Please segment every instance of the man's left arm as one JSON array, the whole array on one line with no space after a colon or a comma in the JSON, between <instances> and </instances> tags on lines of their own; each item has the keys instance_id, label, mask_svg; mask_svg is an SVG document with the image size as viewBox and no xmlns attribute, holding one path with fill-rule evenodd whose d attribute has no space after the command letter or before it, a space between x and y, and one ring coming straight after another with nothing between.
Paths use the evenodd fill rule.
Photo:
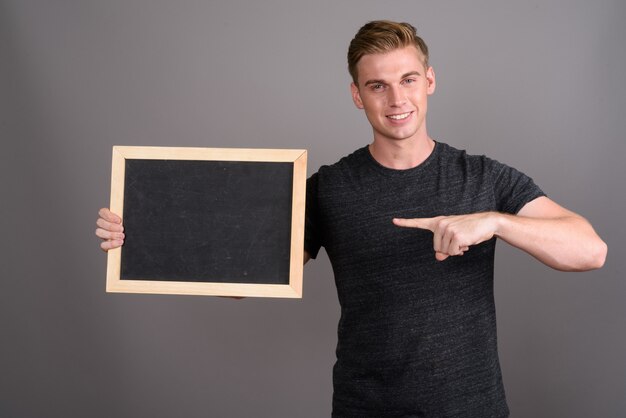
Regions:
<instances>
[{"instance_id":1,"label":"man's left arm","mask_svg":"<svg viewBox=\"0 0 626 418\"><path fill-rule=\"evenodd\" d=\"M554 269L565 271L585 271L602 267L606 258L607 246L594 230L590 223L581 216L559 205L547 197L543 196L531 201L524 205L517 215L506 214L497 212L487 212L464 215L442 216L431 218L405 219L393 219L396 226L427 229L433 232L433 243L437 259L443 261L449 256L460 256L472 246L497 236L512 245L523 250Z\"/></svg>"}]
</instances>

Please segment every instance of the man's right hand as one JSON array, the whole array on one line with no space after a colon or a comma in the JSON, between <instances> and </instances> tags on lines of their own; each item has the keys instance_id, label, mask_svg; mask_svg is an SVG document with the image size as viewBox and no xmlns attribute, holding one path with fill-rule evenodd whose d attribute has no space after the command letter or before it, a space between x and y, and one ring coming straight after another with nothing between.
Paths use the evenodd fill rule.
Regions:
<instances>
[{"instance_id":1,"label":"man's right hand","mask_svg":"<svg viewBox=\"0 0 626 418\"><path fill-rule=\"evenodd\" d=\"M124 229L122 223L122 219L117 215L113 213L107 208L103 208L99 210L99 217L96 222L97 228L95 232L96 236L102 239L102 243L100 245L101 249L106 252L108 250L117 248L123 245L124 239Z\"/></svg>"}]
</instances>

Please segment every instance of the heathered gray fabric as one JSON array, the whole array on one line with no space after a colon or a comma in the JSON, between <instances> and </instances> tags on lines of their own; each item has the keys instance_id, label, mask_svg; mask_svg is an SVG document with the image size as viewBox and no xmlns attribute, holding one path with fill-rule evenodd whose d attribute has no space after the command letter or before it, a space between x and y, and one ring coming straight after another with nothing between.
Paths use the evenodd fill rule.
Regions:
<instances>
[{"instance_id":1,"label":"heathered gray fabric","mask_svg":"<svg viewBox=\"0 0 626 418\"><path fill-rule=\"evenodd\" d=\"M392 224L393 217L411 218L493 211L517 213L526 203L544 194L530 178L514 169L483 156L473 156L442 143L436 143L435 149L424 163L410 170L392 170L379 165L365 146L331 166L323 166L307 182L306 250L315 259L321 246L325 247L333 267L342 315L338 327L337 361L334 368L333 417L459 417L470 418L507 417L508 413L497 354L495 309L493 295L493 266L495 239L473 247L465 255L440 262L435 260L431 232L397 227Z\"/></svg>"}]
</instances>

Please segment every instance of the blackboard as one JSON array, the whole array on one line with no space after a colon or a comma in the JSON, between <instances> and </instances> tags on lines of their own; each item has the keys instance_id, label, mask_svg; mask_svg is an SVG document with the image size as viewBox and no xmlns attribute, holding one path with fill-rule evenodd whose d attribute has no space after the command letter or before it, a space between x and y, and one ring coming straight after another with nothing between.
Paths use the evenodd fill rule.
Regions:
<instances>
[{"instance_id":1,"label":"blackboard","mask_svg":"<svg viewBox=\"0 0 626 418\"><path fill-rule=\"evenodd\" d=\"M306 169L306 150L269 150L163 147L129 147L115 146L113 151L111 198L111 210L122 215L126 237L123 247L108 252L107 292L190 294L232 296L301 297L302 279Z\"/></svg>"}]
</instances>

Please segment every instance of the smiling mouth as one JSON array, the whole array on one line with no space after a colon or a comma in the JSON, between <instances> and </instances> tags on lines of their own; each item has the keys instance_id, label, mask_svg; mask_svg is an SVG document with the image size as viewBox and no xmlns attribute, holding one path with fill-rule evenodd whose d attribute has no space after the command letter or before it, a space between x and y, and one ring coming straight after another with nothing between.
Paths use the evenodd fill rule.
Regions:
<instances>
[{"instance_id":1,"label":"smiling mouth","mask_svg":"<svg viewBox=\"0 0 626 418\"><path fill-rule=\"evenodd\" d=\"M393 120L403 120L409 117L413 112L407 112L405 113L392 115L388 115L387 117Z\"/></svg>"}]
</instances>

